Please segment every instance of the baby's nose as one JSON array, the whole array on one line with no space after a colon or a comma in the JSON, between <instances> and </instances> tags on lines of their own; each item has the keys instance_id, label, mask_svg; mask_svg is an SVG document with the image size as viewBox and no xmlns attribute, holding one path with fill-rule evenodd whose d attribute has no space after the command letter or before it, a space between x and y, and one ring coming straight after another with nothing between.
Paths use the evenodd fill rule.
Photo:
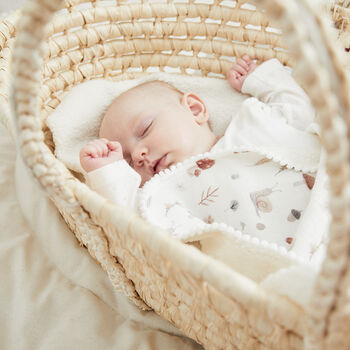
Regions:
<instances>
[{"instance_id":1,"label":"baby's nose","mask_svg":"<svg viewBox=\"0 0 350 350\"><path fill-rule=\"evenodd\" d=\"M133 160L134 164L140 167L141 165L142 167L146 159L147 155L147 149L145 148L141 148L143 149L139 149L134 152L134 158Z\"/></svg>"}]
</instances>

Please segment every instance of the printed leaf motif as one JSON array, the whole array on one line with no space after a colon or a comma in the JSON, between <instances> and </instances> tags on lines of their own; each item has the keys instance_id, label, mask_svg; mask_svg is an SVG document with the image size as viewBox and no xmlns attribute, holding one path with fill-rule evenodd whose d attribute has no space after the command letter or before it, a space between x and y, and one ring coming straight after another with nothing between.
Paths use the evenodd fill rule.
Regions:
<instances>
[{"instance_id":1,"label":"printed leaf motif","mask_svg":"<svg viewBox=\"0 0 350 350\"><path fill-rule=\"evenodd\" d=\"M303 173L303 176L307 185L307 187L311 190L313 188L315 181L315 177Z\"/></svg>"},{"instance_id":2,"label":"printed leaf motif","mask_svg":"<svg viewBox=\"0 0 350 350\"><path fill-rule=\"evenodd\" d=\"M256 166L264 164L271 161L271 159L265 157L261 159L251 166Z\"/></svg>"},{"instance_id":3,"label":"printed leaf motif","mask_svg":"<svg viewBox=\"0 0 350 350\"><path fill-rule=\"evenodd\" d=\"M205 170L210 168L215 164L215 160L207 158L205 158L197 161L196 162L197 165L200 169Z\"/></svg>"},{"instance_id":4,"label":"printed leaf motif","mask_svg":"<svg viewBox=\"0 0 350 350\"><path fill-rule=\"evenodd\" d=\"M237 210L239 206L239 202L237 200L233 200L232 202L231 200L230 209L233 209L231 210L235 211Z\"/></svg>"},{"instance_id":5,"label":"printed leaf motif","mask_svg":"<svg viewBox=\"0 0 350 350\"><path fill-rule=\"evenodd\" d=\"M212 191L210 185L208 189L206 193L206 195L204 191L202 193L200 203L199 201L198 205L203 205L207 206L210 204L207 202L214 202L213 197L218 197L218 195L216 193L219 188L218 187L213 190Z\"/></svg>"},{"instance_id":6,"label":"printed leaf motif","mask_svg":"<svg viewBox=\"0 0 350 350\"><path fill-rule=\"evenodd\" d=\"M279 171L275 174L275 176L279 174L281 172L288 169L287 166L288 165L285 165L281 166Z\"/></svg>"}]
</instances>

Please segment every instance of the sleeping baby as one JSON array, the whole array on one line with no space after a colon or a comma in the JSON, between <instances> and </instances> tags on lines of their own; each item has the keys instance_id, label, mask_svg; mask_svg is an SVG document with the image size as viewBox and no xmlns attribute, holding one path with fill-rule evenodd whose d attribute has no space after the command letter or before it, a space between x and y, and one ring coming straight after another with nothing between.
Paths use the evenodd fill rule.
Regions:
<instances>
[{"instance_id":1,"label":"sleeping baby","mask_svg":"<svg viewBox=\"0 0 350 350\"><path fill-rule=\"evenodd\" d=\"M87 183L98 192L119 205L135 208L147 221L165 229L184 242L198 241L215 227L225 231L233 230L255 237L261 241L272 242L289 250L295 245L299 225L308 208L319 164L321 151L314 111L306 94L283 65L276 59L269 60L257 66L249 56L242 56L227 73L227 80L230 86L239 92L253 96L244 101L222 137L216 137L209 125L210 116L205 102L196 93L190 92L183 93L165 81L149 81L136 86L115 98L103 118L99 132L99 138L85 145L80 152L81 167L87 172Z\"/></svg>"}]
</instances>

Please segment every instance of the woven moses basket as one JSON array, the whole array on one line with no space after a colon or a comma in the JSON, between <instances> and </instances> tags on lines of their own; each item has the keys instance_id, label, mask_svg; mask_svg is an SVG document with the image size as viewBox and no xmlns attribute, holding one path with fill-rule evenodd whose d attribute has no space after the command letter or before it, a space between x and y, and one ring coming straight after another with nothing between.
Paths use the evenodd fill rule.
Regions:
<instances>
[{"instance_id":1,"label":"woven moses basket","mask_svg":"<svg viewBox=\"0 0 350 350\"><path fill-rule=\"evenodd\" d=\"M136 2L127 4L121 1L49 0L33 0L27 2L20 13L7 17L0 26L0 109L2 122L9 127L9 63L12 59L13 85L13 108L23 156L34 175L45 189L80 242L107 273L114 287L123 292L143 310L153 310L208 349L350 349L350 292L350 264L349 253L350 223L345 214L349 208L349 169L348 140L337 126L337 118L344 118L350 126L350 99L343 59L330 34L333 30L321 11L306 1L260 0L256 9L244 0L193 0ZM116 80L131 79L147 73L149 67L158 67L161 71L172 68L175 74L192 74L224 78L234 59L246 53L259 62L276 56L282 63L295 66L297 76L310 97L319 115L322 132L322 141L327 152L327 171L330 176L332 221L327 256L317 280L311 305L305 310L284 297L265 291L256 283L196 249L173 239L165 232L145 222L131 211L112 205L77 179L53 154L54 145L44 121L70 88L89 79L102 78ZM341 2L331 8L336 23L346 43L347 3ZM288 46L282 43L282 31Z\"/></svg>"}]
</instances>

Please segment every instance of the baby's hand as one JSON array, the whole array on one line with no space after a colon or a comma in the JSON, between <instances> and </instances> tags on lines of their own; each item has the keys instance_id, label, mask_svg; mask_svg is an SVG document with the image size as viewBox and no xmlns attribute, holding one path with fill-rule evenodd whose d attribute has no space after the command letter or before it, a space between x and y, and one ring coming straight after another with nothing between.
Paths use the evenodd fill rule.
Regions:
<instances>
[{"instance_id":1,"label":"baby's hand","mask_svg":"<svg viewBox=\"0 0 350 350\"><path fill-rule=\"evenodd\" d=\"M227 72L226 76L229 83L234 89L240 92L241 92L242 86L244 82L247 77L256 67L256 65L251 59L248 55L244 55L241 59L238 59L231 69Z\"/></svg>"},{"instance_id":2,"label":"baby's hand","mask_svg":"<svg viewBox=\"0 0 350 350\"><path fill-rule=\"evenodd\" d=\"M103 139L97 139L90 142L83 147L80 152L80 162L83 169L87 172L89 172L111 163L119 160L123 159L123 155L122 148L119 142L111 141L101 138Z\"/></svg>"}]
</instances>

